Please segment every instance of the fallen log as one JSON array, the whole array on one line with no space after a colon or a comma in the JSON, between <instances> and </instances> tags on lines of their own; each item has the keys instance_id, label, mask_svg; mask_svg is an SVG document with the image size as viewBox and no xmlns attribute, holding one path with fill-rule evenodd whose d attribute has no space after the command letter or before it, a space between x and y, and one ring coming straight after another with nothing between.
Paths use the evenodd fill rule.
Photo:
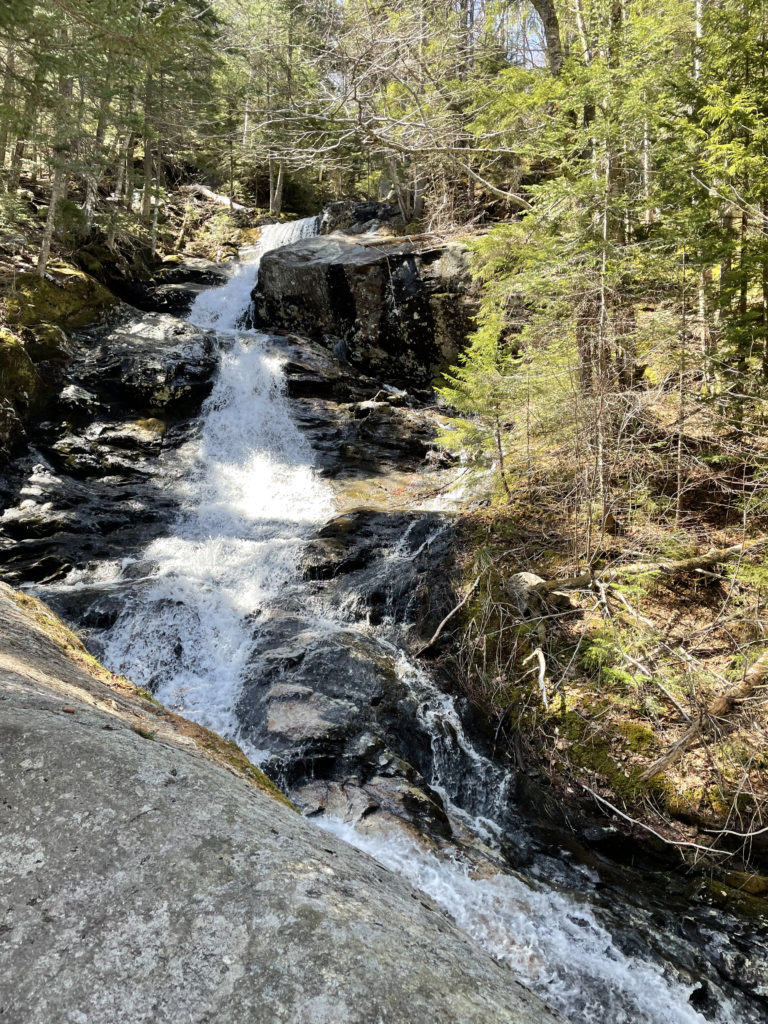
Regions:
<instances>
[{"instance_id":1,"label":"fallen log","mask_svg":"<svg viewBox=\"0 0 768 1024\"><path fill-rule=\"evenodd\" d=\"M252 207L247 207L230 199L228 196L216 193L209 188L201 184L180 185L181 190L201 197L216 204L228 207L236 212L253 213L254 211Z\"/></svg>"},{"instance_id":2,"label":"fallen log","mask_svg":"<svg viewBox=\"0 0 768 1024\"><path fill-rule=\"evenodd\" d=\"M766 687L768 680L768 650L758 658L745 674L744 678L739 684L717 698L680 738L671 745L641 776L641 781L646 782L664 770L681 757L699 738L718 725L722 727L724 720L740 707L743 702L755 696L757 690Z\"/></svg>"},{"instance_id":3,"label":"fallen log","mask_svg":"<svg viewBox=\"0 0 768 1024\"><path fill-rule=\"evenodd\" d=\"M400 243L410 243L440 239L442 237L436 233L424 233L416 235L390 236L376 237L368 238L362 237L355 239L356 243L363 247L373 247L397 244Z\"/></svg>"},{"instance_id":4,"label":"fallen log","mask_svg":"<svg viewBox=\"0 0 768 1024\"><path fill-rule=\"evenodd\" d=\"M673 575L699 569L706 569L720 563L730 561L742 555L751 554L768 544L768 535L752 541L747 541L723 549L711 549L703 554L680 560L663 560L655 562L638 562L608 567L600 570L594 570L573 577L543 581L536 587L542 593L566 589L578 589L591 586L598 583L612 583L621 577L649 573L660 573L664 575Z\"/></svg>"}]
</instances>

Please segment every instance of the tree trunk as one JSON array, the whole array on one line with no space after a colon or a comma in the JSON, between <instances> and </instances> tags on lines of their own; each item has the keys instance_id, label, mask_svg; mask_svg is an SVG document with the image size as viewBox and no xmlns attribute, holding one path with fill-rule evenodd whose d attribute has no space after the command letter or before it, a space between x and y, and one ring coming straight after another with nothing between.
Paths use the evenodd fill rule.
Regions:
<instances>
[{"instance_id":1,"label":"tree trunk","mask_svg":"<svg viewBox=\"0 0 768 1024\"><path fill-rule=\"evenodd\" d=\"M282 203L284 179L284 162L278 159L276 175L272 161L270 161L270 207L269 211L271 216L279 216L282 208Z\"/></svg>"},{"instance_id":2,"label":"tree trunk","mask_svg":"<svg viewBox=\"0 0 768 1024\"><path fill-rule=\"evenodd\" d=\"M46 274L55 227L57 208L60 201L66 193L69 157L72 145L72 125L68 123L72 102L73 79L62 74L59 80L58 92L61 99L55 112L58 133L54 150L55 168L50 201L37 266L37 273L42 278ZM61 43L66 46L69 40L69 33L66 27L61 30Z\"/></svg>"},{"instance_id":3,"label":"tree trunk","mask_svg":"<svg viewBox=\"0 0 768 1024\"><path fill-rule=\"evenodd\" d=\"M55 228L55 220L58 203L63 198L66 191L66 175L62 160L58 161L55 171L50 200L37 266L37 274L42 278L46 275L52 240Z\"/></svg>"},{"instance_id":4,"label":"tree trunk","mask_svg":"<svg viewBox=\"0 0 768 1024\"><path fill-rule=\"evenodd\" d=\"M12 108L12 93L15 53L12 42L8 42L6 53L6 62L3 86L3 106L8 113ZM0 123L0 169L4 169L9 136L9 113Z\"/></svg>"},{"instance_id":5,"label":"tree trunk","mask_svg":"<svg viewBox=\"0 0 768 1024\"><path fill-rule=\"evenodd\" d=\"M153 187L153 168L154 164L151 139L145 137L143 142L144 150L143 166L144 182L143 187L141 216L143 221L148 222L151 215Z\"/></svg>"},{"instance_id":6,"label":"tree trunk","mask_svg":"<svg viewBox=\"0 0 768 1024\"><path fill-rule=\"evenodd\" d=\"M134 194L134 177L135 173L134 164L135 157L136 135L132 131L127 138L125 164L125 189L124 204L129 211L133 210Z\"/></svg>"},{"instance_id":7,"label":"tree trunk","mask_svg":"<svg viewBox=\"0 0 768 1024\"><path fill-rule=\"evenodd\" d=\"M564 59L561 40L559 21L553 0L532 0L532 4L542 23L546 44L549 68L553 75L559 76Z\"/></svg>"},{"instance_id":8,"label":"tree trunk","mask_svg":"<svg viewBox=\"0 0 768 1024\"><path fill-rule=\"evenodd\" d=\"M87 233L90 234L92 230L99 183L102 171L102 149L106 128L107 118L111 97L105 90L100 99L98 117L94 138L94 147L92 164L87 173L86 195L83 207L86 219Z\"/></svg>"},{"instance_id":9,"label":"tree trunk","mask_svg":"<svg viewBox=\"0 0 768 1024\"><path fill-rule=\"evenodd\" d=\"M28 90L20 123L18 136L12 154L9 176L9 191L15 191L19 186L23 158L28 134L31 134L36 121L38 107L42 93L42 87L45 75L42 67L39 62L36 67L32 85Z\"/></svg>"}]
</instances>

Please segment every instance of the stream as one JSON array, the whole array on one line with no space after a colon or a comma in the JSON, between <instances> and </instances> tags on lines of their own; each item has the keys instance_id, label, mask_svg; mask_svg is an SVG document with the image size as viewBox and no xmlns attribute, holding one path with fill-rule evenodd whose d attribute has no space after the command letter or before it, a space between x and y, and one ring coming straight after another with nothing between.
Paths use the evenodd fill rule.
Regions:
<instances>
[{"instance_id":1,"label":"stream","mask_svg":"<svg viewBox=\"0 0 768 1024\"><path fill-rule=\"evenodd\" d=\"M245 327L261 253L315 233L318 218L265 227L260 245L242 256L225 284L200 292L185 319L215 348L217 369L200 415L174 425L160 443L142 425L141 445L125 443L111 473L101 473L94 522L109 507L128 526L77 537L78 555L50 580L40 571L27 585L88 634L90 647L109 668L152 690L158 700L241 744L248 756L280 783L309 818L404 877L435 900L468 935L576 1024L605 1020L611 1024L759 1024L768 1018L768 949L765 928L685 896L684 885L624 869L623 883L543 839L515 804L515 779L487 755L462 702L442 692L426 670L406 652L417 619L439 614L438 578L447 574L451 556L451 507L424 487L408 499L387 497L431 472L404 435L423 426L425 413L392 388L383 399L348 382L343 402L312 380L349 373L307 343ZM49 551L54 529L26 529L35 510L54 505L67 486L60 466L41 450L19 469L18 503L3 516L12 536L30 538L37 556ZM85 460L89 429L95 445L121 429L87 426L67 450L67 460ZM57 536L77 529L57 512Z\"/></svg>"}]
</instances>

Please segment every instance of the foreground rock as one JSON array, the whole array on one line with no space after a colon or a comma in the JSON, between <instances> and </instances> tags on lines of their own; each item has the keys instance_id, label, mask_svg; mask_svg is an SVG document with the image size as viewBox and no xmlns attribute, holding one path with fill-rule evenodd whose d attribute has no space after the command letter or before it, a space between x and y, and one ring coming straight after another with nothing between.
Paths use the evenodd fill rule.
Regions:
<instances>
[{"instance_id":1,"label":"foreground rock","mask_svg":"<svg viewBox=\"0 0 768 1024\"><path fill-rule=\"evenodd\" d=\"M393 385L425 388L442 368L455 361L471 329L470 277L466 251L458 244L441 245L420 250L406 239L392 244L372 237L361 241L340 235L314 237L263 255L254 298L258 323L304 334L343 354L351 365Z\"/></svg>"},{"instance_id":2,"label":"foreground rock","mask_svg":"<svg viewBox=\"0 0 768 1024\"><path fill-rule=\"evenodd\" d=\"M0 954L12 984L0 989L0 1017L9 1024L177 1020L220 1022L380 1022L549 1024L561 1020L462 935L434 904L374 862L311 825L260 788L262 780L217 737L126 693L89 665L70 636L42 607L25 599L21 607L6 587L0 588L0 762L4 779L0 868L4 894Z\"/></svg>"}]
</instances>

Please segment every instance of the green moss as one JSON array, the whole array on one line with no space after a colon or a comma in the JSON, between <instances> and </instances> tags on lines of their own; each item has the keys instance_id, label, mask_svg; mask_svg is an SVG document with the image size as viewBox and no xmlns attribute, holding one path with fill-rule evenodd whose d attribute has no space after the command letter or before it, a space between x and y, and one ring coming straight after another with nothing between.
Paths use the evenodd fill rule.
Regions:
<instances>
[{"instance_id":1,"label":"green moss","mask_svg":"<svg viewBox=\"0 0 768 1024\"><path fill-rule=\"evenodd\" d=\"M764 919L768 916L768 899L761 895L756 895L745 891L741 888L730 885L725 881L719 878L703 879L703 887L704 893L712 902L721 907L735 910L744 915L755 918Z\"/></svg>"},{"instance_id":2,"label":"green moss","mask_svg":"<svg viewBox=\"0 0 768 1024\"><path fill-rule=\"evenodd\" d=\"M136 424L139 428L162 436L167 430L167 423L162 419L155 417L150 417L138 420L137 419Z\"/></svg>"},{"instance_id":3,"label":"green moss","mask_svg":"<svg viewBox=\"0 0 768 1024\"><path fill-rule=\"evenodd\" d=\"M148 689L140 687L136 687L136 695L149 702L157 706L161 707L163 706Z\"/></svg>"},{"instance_id":4,"label":"green moss","mask_svg":"<svg viewBox=\"0 0 768 1024\"><path fill-rule=\"evenodd\" d=\"M68 356L66 335L61 328L51 324L39 324L33 329L26 329L24 333L25 348L29 356L35 363L42 362L64 362Z\"/></svg>"},{"instance_id":5,"label":"green moss","mask_svg":"<svg viewBox=\"0 0 768 1024\"><path fill-rule=\"evenodd\" d=\"M658 741L654 732L650 727L634 721L621 721L618 726L619 731L624 738L628 749L635 753L649 753L658 747Z\"/></svg>"},{"instance_id":6,"label":"green moss","mask_svg":"<svg viewBox=\"0 0 768 1024\"><path fill-rule=\"evenodd\" d=\"M83 272L62 264L52 265L50 274L43 278L31 273L19 275L5 297L5 306L7 318L12 325L35 327L45 324L54 324L66 329L73 329L84 326L96 319L98 315L116 302L115 297L105 288L91 277Z\"/></svg>"},{"instance_id":7,"label":"green moss","mask_svg":"<svg viewBox=\"0 0 768 1024\"><path fill-rule=\"evenodd\" d=\"M200 745L221 757L240 773L246 776L260 789L279 802L295 811L296 807L264 773L250 762L236 742L225 740L216 733L206 730L205 738Z\"/></svg>"},{"instance_id":8,"label":"green moss","mask_svg":"<svg viewBox=\"0 0 768 1024\"><path fill-rule=\"evenodd\" d=\"M134 727L135 732L142 737L148 740L155 740L156 733L139 726Z\"/></svg>"},{"instance_id":9,"label":"green moss","mask_svg":"<svg viewBox=\"0 0 768 1024\"><path fill-rule=\"evenodd\" d=\"M44 389L42 381L20 338L8 330L0 327L0 398L7 398L16 409L26 410L35 405Z\"/></svg>"}]
</instances>

